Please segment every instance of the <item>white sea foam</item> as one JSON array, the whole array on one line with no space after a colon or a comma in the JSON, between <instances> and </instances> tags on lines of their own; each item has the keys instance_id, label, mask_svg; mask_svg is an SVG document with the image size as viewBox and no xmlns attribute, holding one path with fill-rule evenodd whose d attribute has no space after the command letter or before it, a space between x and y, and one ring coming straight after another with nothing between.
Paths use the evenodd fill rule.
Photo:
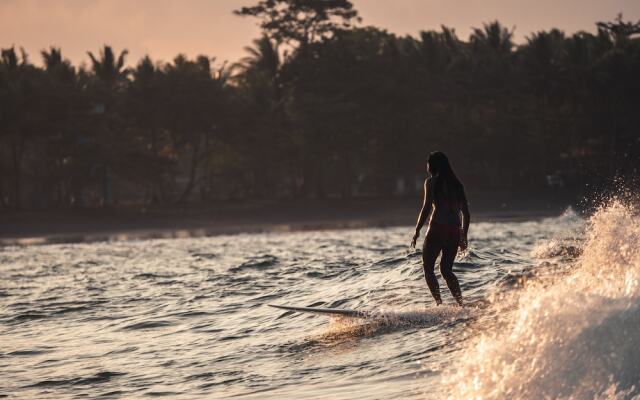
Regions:
<instances>
[{"instance_id":1,"label":"white sea foam","mask_svg":"<svg viewBox=\"0 0 640 400\"><path fill-rule=\"evenodd\" d=\"M410 326L433 326L472 317L476 310L472 308L463 308L456 306L439 306L427 308L410 308L404 309L382 308L374 311L366 318L343 317L343 316L334 317L331 324L328 328L322 335L325 338L339 338L351 336L355 337L360 336L371 336L380 333Z\"/></svg>"},{"instance_id":2,"label":"white sea foam","mask_svg":"<svg viewBox=\"0 0 640 400\"><path fill-rule=\"evenodd\" d=\"M563 257L574 258L580 255L582 251L581 246L573 240L552 239L539 244L531 251L531 256L537 259L551 258L560 256Z\"/></svg>"},{"instance_id":3,"label":"white sea foam","mask_svg":"<svg viewBox=\"0 0 640 400\"><path fill-rule=\"evenodd\" d=\"M465 348L455 376L443 378L450 389L450 399L544 399L549 398L580 399L587 398L618 399L639 398L638 384L640 380L640 247L640 220L634 209L619 202L614 202L595 213L588 223L583 253L576 259L571 273L552 279L542 279L513 294L495 308L502 316L495 325L478 327L478 337Z\"/></svg>"}]
</instances>

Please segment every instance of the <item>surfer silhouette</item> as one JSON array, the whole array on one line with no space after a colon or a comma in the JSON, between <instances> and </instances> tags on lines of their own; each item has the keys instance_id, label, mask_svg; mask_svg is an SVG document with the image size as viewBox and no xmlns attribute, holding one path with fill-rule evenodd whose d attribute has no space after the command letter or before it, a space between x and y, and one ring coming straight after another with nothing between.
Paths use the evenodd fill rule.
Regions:
<instances>
[{"instance_id":1,"label":"surfer silhouette","mask_svg":"<svg viewBox=\"0 0 640 400\"><path fill-rule=\"evenodd\" d=\"M455 175L445 154L441 152L432 152L429 156L427 162L428 171L430 175L424 182L424 201L417 222L414 235L410 246L414 249L421 230L427 218L431 215L423 246L422 256L424 273L427 284L432 295L438 305L442 304L439 286L434 270L437 257L441 252L440 270L450 291L459 305L464 306L459 281L451 269L459 246L462 251L467 248L467 234L470 222L470 215L463 185Z\"/></svg>"}]
</instances>

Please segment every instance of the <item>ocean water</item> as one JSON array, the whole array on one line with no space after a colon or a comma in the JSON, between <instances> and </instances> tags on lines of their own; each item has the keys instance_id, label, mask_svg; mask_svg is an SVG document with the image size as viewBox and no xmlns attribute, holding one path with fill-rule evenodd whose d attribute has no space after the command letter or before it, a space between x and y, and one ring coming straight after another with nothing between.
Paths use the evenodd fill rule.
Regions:
<instances>
[{"instance_id":1,"label":"ocean water","mask_svg":"<svg viewBox=\"0 0 640 400\"><path fill-rule=\"evenodd\" d=\"M445 306L435 307L424 281L419 251L409 250L412 227L224 236L206 238L151 240L0 248L0 395L12 398L187 398L456 399L640 399L640 221L633 209L615 201L585 220L569 210L559 217L527 222L474 223L470 231L470 249L458 258L454 268L470 307L458 309L440 277ZM331 318L272 309L268 304L340 308L373 311L368 319Z\"/></svg>"}]
</instances>

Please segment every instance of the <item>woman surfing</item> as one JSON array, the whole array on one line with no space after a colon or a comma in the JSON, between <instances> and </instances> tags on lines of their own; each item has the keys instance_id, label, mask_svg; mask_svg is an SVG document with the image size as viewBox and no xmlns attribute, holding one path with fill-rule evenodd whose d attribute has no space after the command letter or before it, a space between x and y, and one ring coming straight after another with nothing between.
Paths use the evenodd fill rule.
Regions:
<instances>
[{"instance_id":1,"label":"woman surfing","mask_svg":"<svg viewBox=\"0 0 640 400\"><path fill-rule=\"evenodd\" d=\"M428 156L427 165L430 176L425 180L423 205L420 211L411 245L414 249L422 227L429 215L431 215L423 246L422 256L425 278L430 291L437 304L442 304L438 281L434 272L435 261L441 252L440 271L445 280L450 291L459 305L464 306L459 283L452 269L458 246L462 251L467 248L467 234L470 222L470 215L463 185L455 175L445 154L441 152L433 152Z\"/></svg>"}]
</instances>

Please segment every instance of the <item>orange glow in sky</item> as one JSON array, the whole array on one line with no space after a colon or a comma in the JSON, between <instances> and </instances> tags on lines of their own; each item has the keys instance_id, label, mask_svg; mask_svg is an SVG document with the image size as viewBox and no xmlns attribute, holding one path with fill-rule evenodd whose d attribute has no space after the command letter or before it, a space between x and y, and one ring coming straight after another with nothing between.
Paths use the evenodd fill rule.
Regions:
<instances>
[{"instance_id":1,"label":"orange glow in sky","mask_svg":"<svg viewBox=\"0 0 640 400\"><path fill-rule=\"evenodd\" d=\"M102 45L109 44L117 51L125 48L129 50L128 63L133 64L147 53L155 60L171 61L179 52L191 57L202 54L233 62L244 56L243 48L259 35L255 19L234 16L231 12L241 6L255 4L255 0L0 0L0 47L25 47L33 62L40 62L39 51L52 45L62 48L63 55L77 64L88 61L87 51L97 52ZM497 19L508 27L515 27L516 40L521 42L532 32L557 26L569 34L580 30L594 31L594 21L611 20L621 11L626 19L640 20L640 0L548 0L526 1L502 0L352 0L363 19L363 25L373 25L398 34L417 34L420 30L439 29L441 24L454 27L461 38L467 39L472 27L480 27L482 23Z\"/></svg>"}]
</instances>

